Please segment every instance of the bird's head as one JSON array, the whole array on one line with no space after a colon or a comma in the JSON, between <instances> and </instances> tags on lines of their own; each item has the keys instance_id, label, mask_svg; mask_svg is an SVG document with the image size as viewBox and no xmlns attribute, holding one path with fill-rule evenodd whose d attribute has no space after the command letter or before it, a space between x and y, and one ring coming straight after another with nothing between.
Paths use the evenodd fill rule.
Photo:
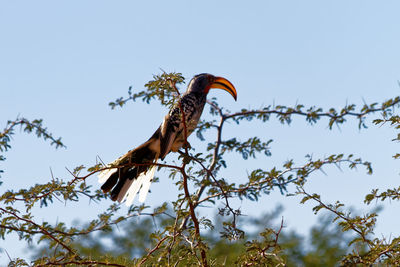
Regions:
<instances>
[{"instance_id":1,"label":"bird's head","mask_svg":"<svg viewBox=\"0 0 400 267\"><path fill-rule=\"evenodd\" d=\"M231 82L224 78L211 75L212 74L202 73L204 74L199 74L193 77L189 84L187 92L198 92L206 94L208 94L209 90L213 88L217 88L222 89L226 91L232 95L235 100L237 99L237 93L235 88Z\"/></svg>"}]
</instances>

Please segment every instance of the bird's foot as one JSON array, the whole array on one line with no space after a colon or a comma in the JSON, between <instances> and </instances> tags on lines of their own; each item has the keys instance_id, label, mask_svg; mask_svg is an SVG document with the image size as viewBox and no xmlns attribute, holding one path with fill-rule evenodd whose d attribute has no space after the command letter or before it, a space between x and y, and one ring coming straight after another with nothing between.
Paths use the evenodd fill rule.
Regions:
<instances>
[{"instance_id":1,"label":"bird's foot","mask_svg":"<svg viewBox=\"0 0 400 267\"><path fill-rule=\"evenodd\" d=\"M192 149L191 148L191 146L189 142L185 142L187 143L183 143L185 144L181 147L188 150Z\"/></svg>"}]
</instances>

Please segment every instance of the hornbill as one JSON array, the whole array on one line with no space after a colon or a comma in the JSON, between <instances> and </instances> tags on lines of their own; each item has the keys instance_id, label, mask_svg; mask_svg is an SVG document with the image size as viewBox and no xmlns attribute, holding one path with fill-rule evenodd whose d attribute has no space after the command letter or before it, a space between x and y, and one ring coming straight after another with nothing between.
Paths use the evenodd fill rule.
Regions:
<instances>
[{"instance_id":1,"label":"hornbill","mask_svg":"<svg viewBox=\"0 0 400 267\"><path fill-rule=\"evenodd\" d=\"M190 82L186 92L182 94L177 102L165 117L161 125L150 138L150 139L138 147L128 152L124 155L108 165L106 169L100 172L99 177L99 182L104 183L101 188L105 194L111 190L111 200L121 202L126 201L127 206L131 205L135 196L139 191L139 201L144 202L148 192L156 168L155 164L159 158L163 160L170 151L177 152L185 143L185 125L188 137L195 129L202 113L206 100L207 94L211 88L217 88L225 90L231 94L236 101L237 95L235 87L227 79L204 73L194 76ZM182 122L185 117L185 124ZM183 117L181 114L183 109Z\"/></svg>"}]
</instances>

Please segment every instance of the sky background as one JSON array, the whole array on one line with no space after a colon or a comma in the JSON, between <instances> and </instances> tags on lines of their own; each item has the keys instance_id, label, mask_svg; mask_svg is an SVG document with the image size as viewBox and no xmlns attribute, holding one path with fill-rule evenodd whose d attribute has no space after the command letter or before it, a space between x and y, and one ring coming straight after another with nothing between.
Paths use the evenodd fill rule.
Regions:
<instances>
[{"instance_id":1,"label":"sky background","mask_svg":"<svg viewBox=\"0 0 400 267\"><path fill-rule=\"evenodd\" d=\"M399 95L400 63L400 1L247 1L70 1L0 1L0 128L4 128L7 121L20 115L29 119L42 118L46 127L56 136L61 136L68 149L57 150L33 136L18 132L11 141L12 149L6 153L7 160L0 163L4 171L0 193L8 189L26 188L37 183L45 183L51 179L50 168L56 176L67 180L71 179L65 167L72 169L80 164L93 165L98 154L104 161L109 162L147 139L159 125L167 110L155 104L130 103L123 109L110 110L108 102L125 95L130 84L134 90L143 90L143 85L162 70L181 72L188 80L196 74L206 72L228 78L238 90L238 101L234 102L229 94L212 90L210 96L217 97L220 105L232 111L248 108L259 108L273 103L290 106L300 103L307 106L314 105L327 109L331 107L339 108L348 103L380 102ZM397 133L388 126L377 127L369 123L368 130L359 130L354 119L339 128L328 129L326 120L311 127L299 116L290 126L280 124L274 119L266 123L244 123L239 127L229 124L222 137L246 139L256 134L265 140L273 139L271 146L272 157L259 156L255 161L244 161L238 156L228 156L229 167L220 174L228 180L240 183L252 169L279 166L292 157L298 165L305 162L304 155L311 154L316 158L336 153L354 154L372 162L375 173L371 176L366 175L363 169L352 171L327 168L325 172L312 175L306 189L321 194L327 202L342 201L362 214L377 208L380 203L367 206L362 203L365 195L375 188L392 188L399 185L399 164L391 158L398 150L398 144L391 141ZM250 216L272 211L279 203L285 207L283 215L286 227L306 235L318 218L311 211L312 205L300 205L298 197L285 197L276 192L262 198L256 203L245 200L235 204ZM112 202L92 204L83 199L80 203L55 203L50 209L38 210L37 221L46 220L50 222L92 219ZM376 235L388 237L399 235L399 203L386 202L378 220ZM174 200L177 190L162 170L157 175L162 182L152 185L146 204L153 206ZM0 241L0 248L6 249L10 257L26 257L26 251L15 235ZM208 143L197 141L194 135L190 139L192 146L201 151ZM9 262L4 251L0 256L0 265ZM97 177L91 177L89 182L98 187ZM211 131L209 138L215 137Z\"/></svg>"}]
</instances>

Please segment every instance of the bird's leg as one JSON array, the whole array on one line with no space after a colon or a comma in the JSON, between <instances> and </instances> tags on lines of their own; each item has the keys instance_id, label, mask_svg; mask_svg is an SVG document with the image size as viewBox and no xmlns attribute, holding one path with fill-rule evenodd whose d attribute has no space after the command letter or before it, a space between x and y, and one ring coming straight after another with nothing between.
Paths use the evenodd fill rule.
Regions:
<instances>
[{"instance_id":1,"label":"bird's leg","mask_svg":"<svg viewBox=\"0 0 400 267\"><path fill-rule=\"evenodd\" d=\"M182 148L190 150L191 148L191 147L190 143L186 141L183 145Z\"/></svg>"}]
</instances>

